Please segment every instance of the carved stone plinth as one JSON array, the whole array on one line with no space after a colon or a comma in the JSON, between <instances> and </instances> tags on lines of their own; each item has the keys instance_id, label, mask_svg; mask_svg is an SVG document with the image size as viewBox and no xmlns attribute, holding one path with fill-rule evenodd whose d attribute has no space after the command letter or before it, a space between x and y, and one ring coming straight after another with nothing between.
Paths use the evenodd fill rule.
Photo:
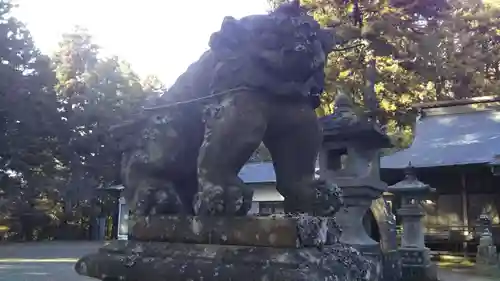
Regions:
<instances>
[{"instance_id":1,"label":"carved stone plinth","mask_svg":"<svg viewBox=\"0 0 500 281\"><path fill-rule=\"evenodd\" d=\"M81 258L75 266L75 270L81 275L108 281L116 280L135 281L184 281L189 280L196 281L263 280L312 281L327 280L350 281L355 280L378 281L381 269L364 257L356 249L337 242L340 232L333 218L325 218L305 216L287 217L202 217L163 216L165 217L137 218L131 229L131 237L135 240L123 241L116 241L102 248L98 252Z\"/></svg>"},{"instance_id":2,"label":"carved stone plinth","mask_svg":"<svg viewBox=\"0 0 500 281\"><path fill-rule=\"evenodd\" d=\"M401 281L402 274L401 267L401 261L400 254L398 250L387 251L382 253L382 276L381 280L386 281Z\"/></svg>"},{"instance_id":3,"label":"carved stone plinth","mask_svg":"<svg viewBox=\"0 0 500 281\"><path fill-rule=\"evenodd\" d=\"M497 247L491 244L489 245L483 243L483 244L478 245L477 251L476 262L477 267L483 269L487 267L495 267L495 269L498 265L498 258Z\"/></svg>"},{"instance_id":4,"label":"carved stone plinth","mask_svg":"<svg viewBox=\"0 0 500 281\"><path fill-rule=\"evenodd\" d=\"M437 266L431 262L430 257L430 250L427 248L423 249L419 248L402 248L399 250L402 264L402 276L404 281L438 281L437 274Z\"/></svg>"}]
</instances>

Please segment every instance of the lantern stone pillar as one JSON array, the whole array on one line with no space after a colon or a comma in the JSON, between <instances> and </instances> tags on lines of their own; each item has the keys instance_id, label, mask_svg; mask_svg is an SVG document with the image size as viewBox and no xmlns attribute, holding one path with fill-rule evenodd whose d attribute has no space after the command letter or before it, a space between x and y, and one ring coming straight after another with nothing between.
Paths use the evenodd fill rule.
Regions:
<instances>
[{"instance_id":1,"label":"lantern stone pillar","mask_svg":"<svg viewBox=\"0 0 500 281\"><path fill-rule=\"evenodd\" d=\"M421 205L421 200L434 189L418 180L415 175L411 162L405 171L405 178L396 184L388 188L389 192L401 196L401 206L397 213L401 217L403 231L401 239L401 244L400 251L402 266L402 280L409 281L434 281L438 280L436 266L430 261L430 250L426 247L425 242L424 227L423 229L422 219L425 215L425 211Z\"/></svg>"},{"instance_id":2,"label":"lantern stone pillar","mask_svg":"<svg viewBox=\"0 0 500 281\"><path fill-rule=\"evenodd\" d=\"M337 222L342 228L341 242L348 244L358 249L365 255L373 257L382 266L382 256L379 242L372 239L364 227L363 218L372 204L372 201L380 197L387 189L387 184L380 180L380 148L387 148L392 146L389 139L376 122L365 117L359 116L354 112L353 105L349 97L340 93L336 98L334 114L320 118L323 129L323 144L319 156L320 177L334 182L342 189L345 206L336 215ZM387 279L384 276L384 280L398 280L396 279Z\"/></svg>"}]
</instances>

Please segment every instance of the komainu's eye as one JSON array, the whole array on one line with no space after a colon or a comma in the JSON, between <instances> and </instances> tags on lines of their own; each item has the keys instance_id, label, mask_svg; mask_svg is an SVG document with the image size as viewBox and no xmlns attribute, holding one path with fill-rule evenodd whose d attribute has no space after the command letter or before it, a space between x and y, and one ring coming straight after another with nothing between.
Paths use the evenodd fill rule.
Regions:
<instances>
[{"instance_id":1,"label":"komainu's eye","mask_svg":"<svg viewBox=\"0 0 500 281\"><path fill-rule=\"evenodd\" d=\"M163 116L159 115L155 115L152 119L155 124L160 124L165 123L165 118Z\"/></svg>"},{"instance_id":2,"label":"komainu's eye","mask_svg":"<svg viewBox=\"0 0 500 281\"><path fill-rule=\"evenodd\" d=\"M306 50L307 48L302 44L298 44L300 45L296 45L294 49L294 50L298 52L302 52Z\"/></svg>"}]
</instances>

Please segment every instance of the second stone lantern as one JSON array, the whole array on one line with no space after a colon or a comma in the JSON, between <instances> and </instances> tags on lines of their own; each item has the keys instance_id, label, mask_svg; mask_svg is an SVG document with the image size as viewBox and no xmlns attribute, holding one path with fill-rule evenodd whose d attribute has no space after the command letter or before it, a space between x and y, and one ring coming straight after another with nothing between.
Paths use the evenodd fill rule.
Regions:
<instances>
[{"instance_id":1,"label":"second stone lantern","mask_svg":"<svg viewBox=\"0 0 500 281\"><path fill-rule=\"evenodd\" d=\"M401 241L400 253L402 261L402 276L404 281L437 281L437 273L435 265L430 261L430 251L425 245L423 224L421 219L425 216L425 212L420 202L429 194L435 190L428 185L418 180L414 170L410 162L408 166L405 170L405 178L401 181L389 187L388 191L401 198L401 206L397 213L401 217L403 231Z\"/></svg>"}]
</instances>

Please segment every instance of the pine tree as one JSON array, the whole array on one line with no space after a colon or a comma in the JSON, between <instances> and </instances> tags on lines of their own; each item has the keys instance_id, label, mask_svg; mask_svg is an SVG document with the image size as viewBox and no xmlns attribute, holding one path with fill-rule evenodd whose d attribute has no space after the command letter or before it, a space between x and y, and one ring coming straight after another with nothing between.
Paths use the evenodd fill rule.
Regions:
<instances>
[{"instance_id":1,"label":"pine tree","mask_svg":"<svg viewBox=\"0 0 500 281\"><path fill-rule=\"evenodd\" d=\"M110 135L108 129L113 125L121 122L133 113L137 112L147 96L141 85L139 77L131 70L130 65L116 57L100 57L99 47L92 42L92 38L86 30L77 27L73 33L65 34L53 59L58 79L56 87L59 98L63 106L63 114L66 121L67 142L66 153L71 173L69 184L74 195L80 198L88 197L96 186L108 185L118 180L119 169L118 165L121 154L115 141Z\"/></svg>"}]
</instances>

